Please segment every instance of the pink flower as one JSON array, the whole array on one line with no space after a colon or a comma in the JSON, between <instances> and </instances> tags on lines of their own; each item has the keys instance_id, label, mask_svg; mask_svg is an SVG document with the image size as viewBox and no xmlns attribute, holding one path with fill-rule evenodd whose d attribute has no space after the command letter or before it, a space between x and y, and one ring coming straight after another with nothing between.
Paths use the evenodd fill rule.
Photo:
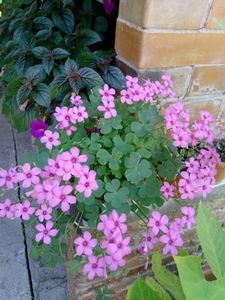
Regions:
<instances>
[{"instance_id":1,"label":"pink flower","mask_svg":"<svg viewBox=\"0 0 225 300\"><path fill-rule=\"evenodd\" d=\"M84 106L81 106L77 107L73 107L72 110L73 108L74 119L75 119L77 123L84 122L84 120L88 118L88 112L87 114L86 109Z\"/></svg>"},{"instance_id":2,"label":"pink flower","mask_svg":"<svg viewBox=\"0 0 225 300\"><path fill-rule=\"evenodd\" d=\"M101 90L100 88L99 91L100 95L102 95L101 100L104 101L109 102L114 101L115 96L114 98L114 96L116 92L115 93L115 89L111 88L109 88L109 87L106 83Z\"/></svg>"},{"instance_id":3,"label":"pink flower","mask_svg":"<svg viewBox=\"0 0 225 300\"><path fill-rule=\"evenodd\" d=\"M55 146L58 146L62 143L59 140L59 133L57 132L53 132L49 130L45 130L43 138L42 136L40 140L41 143L45 143L46 144L46 148L50 150Z\"/></svg>"},{"instance_id":4,"label":"pink flower","mask_svg":"<svg viewBox=\"0 0 225 300\"><path fill-rule=\"evenodd\" d=\"M100 277L104 277L105 273L105 260L102 258L98 258L94 256L90 256L88 257L89 261L85 266L84 265L83 272L88 274L88 278L89 280L93 280L96 276Z\"/></svg>"},{"instance_id":5,"label":"pink flower","mask_svg":"<svg viewBox=\"0 0 225 300\"><path fill-rule=\"evenodd\" d=\"M149 250L153 249L155 245L156 243L157 245L158 239L152 232L144 232L143 235L144 239L143 243L145 243L145 244Z\"/></svg>"},{"instance_id":6,"label":"pink flower","mask_svg":"<svg viewBox=\"0 0 225 300\"><path fill-rule=\"evenodd\" d=\"M47 221L46 226L42 225L44 224L39 224L34 227L40 232L35 235L35 239L38 243L39 242L43 239L43 243L48 245L49 244L51 243L51 237L55 237L57 235L58 231L59 230L53 229L52 230L53 224L53 222L51 221Z\"/></svg>"},{"instance_id":7,"label":"pink flower","mask_svg":"<svg viewBox=\"0 0 225 300\"><path fill-rule=\"evenodd\" d=\"M138 252L141 254L146 256L147 254L148 256L148 247L146 243L146 241L142 241L138 246Z\"/></svg>"},{"instance_id":8,"label":"pink flower","mask_svg":"<svg viewBox=\"0 0 225 300\"><path fill-rule=\"evenodd\" d=\"M197 174L199 170L200 165L198 161L193 157L192 156L189 160L185 161L185 164L188 169L187 168L188 173L192 173Z\"/></svg>"},{"instance_id":9,"label":"pink flower","mask_svg":"<svg viewBox=\"0 0 225 300\"><path fill-rule=\"evenodd\" d=\"M17 173L15 169L16 168L11 168L8 170L0 169L0 187L4 185L6 185L7 189L12 189L14 188L14 184L18 182Z\"/></svg>"},{"instance_id":10,"label":"pink flower","mask_svg":"<svg viewBox=\"0 0 225 300\"><path fill-rule=\"evenodd\" d=\"M133 98L133 96L130 90L123 90L119 93L121 94L120 102L124 104L125 103L129 105L133 104L132 96Z\"/></svg>"},{"instance_id":11,"label":"pink flower","mask_svg":"<svg viewBox=\"0 0 225 300\"><path fill-rule=\"evenodd\" d=\"M153 211L151 217L149 219L147 226L151 228L152 228L152 230L153 234L157 235L160 230L165 233L169 232L168 231L167 225L169 221L168 216L166 215L161 216L161 214L157 211Z\"/></svg>"},{"instance_id":12,"label":"pink flower","mask_svg":"<svg viewBox=\"0 0 225 300\"><path fill-rule=\"evenodd\" d=\"M52 217L52 209L51 207L47 207L47 205L46 204L42 204L40 209L37 210L35 214L38 218L40 222L43 222L44 220L49 221Z\"/></svg>"},{"instance_id":13,"label":"pink flower","mask_svg":"<svg viewBox=\"0 0 225 300\"><path fill-rule=\"evenodd\" d=\"M48 201L50 206L53 207L57 206L60 202L61 204L61 208L63 212L65 212L69 211L70 207L71 204L75 204L77 200L75 196L68 195L73 191L73 187L70 185L66 185L62 186L54 187L53 192L55 196L55 197Z\"/></svg>"},{"instance_id":14,"label":"pink flower","mask_svg":"<svg viewBox=\"0 0 225 300\"><path fill-rule=\"evenodd\" d=\"M198 181L198 193L204 197L202 198L206 198L208 194L212 192L212 187L210 186L211 184L211 178L209 177Z\"/></svg>"},{"instance_id":15,"label":"pink flower","mask_svg":"<svg viewBox=\"0 0 225 300\"><path fill-rule=\"evenodd\" d=\"M26 200L21 204L22 203L17 204L15 208L16 208L15 213L15 217L20 217L24 220L26 221L30 219L31 215L33 215L36 209L35 208L30 206L31 205L30 201Z\"/></svg>"},{"instance_id":16,"label":"pink flower","mask_svg":"<svg viewBox=\"0 0 225 300\"><path fill-rule=\"evenodd\" d=\"M109 228L111 228L111 220L114 228L112 228L113 231L117 229L120 229L121 233L126 233L128 229L126 224L123 224L127 221L127 217L125 213L123 213L119 216L116 210L113 210L110 215L109 218L110 220L108 221L106 221L106 226Z\"/></svg>"},{"instance_id":17,"label":"pink flower","mask_svg":"<svg viewBox=\"0 0 225 300\"><path fill-rule=\"evenodd\" d=\"M188 189L184 186L185 187L179 187L179 192L182 200L183 199L188 199L193 200L196 196L196 192L194 188L194 186L192 189Z\"/></svg>"},{"instance_id":18,"label":"pink flower","mask_svg":"<svg viewBox=\"0 0 225 300\"><path fill-rule=\"evenodd\" d=\"M131 239L130 237L125 237L124 239L122 235L119 231L118 233L115 237L112 243L110 241L107 247L107 253L114 258L115 261L120 260L125 256L129 255L131 252L131 247L129 246Z\"/></svg>"},{"instance_id":19,"label":"pink flower","mask_svg":"<svg viewBox=\"0 0 225 300\"><path fill-rule=\"evenodd\" d=\"M38 184L40 180L38 176L36 176L41 174L41 169L37 167L31 168L31 166L29 163L25 163L22 167L22 173L18 173L17 176L17 177L19 181L23 181L22 186L23 188L27 188L31 186L33 184Z\"/></svg>"},{"instance_id":20,"label":"pink flower","mask_svg":"<svg viewBox=\"0 0 225 300\"><path fill-rule=\"evenodd\" d=\"M104 112L104 117L105 119L109 119L113 117L116 117L117 115L117 111L116 111L114 102L103 102L104 105L98 106L97 109L102 112Z\"/></svg>"},{"instance_id":21,"label":"pink flower","mask_svg":"<svg viewBox=\"0 0 225 300\"><path fill-rule=\"evenodd\" d=\"M56 119L56 120L60 122L61 129L64 128L66 128L70 126L70 122L75 125L76 121L74 117L73 108L69 108L64 106L65 107L56 107L54 115Z\"/></svg>"},{"instance_id":22,"label":"pink flower","mask_svg":"<svg viewBox=\"0 0 225 300\"><path fill-rule=\"evenodd\" d=\"M132 88L138 84L138 79L137 77L133 77L129 75L127 75L126 78L126 85L128 88Z\"/></svg>"},{"instance_id":23,"label":"pink flower","mask_svg":"<svg viewBox=\"0 0 225 300\"><path fill-rule=\"evenodd\" d=\"M76 244L76 253L79 257L80 256L83 254L87 256L89 256L93 255L93 248L95 248L97 244L97 239L92 239L92 235L87 231L85 231L83 235L83 237L79 237L74 240L74 244Z\"/></svg>"},{"instance_id":24,"label":"pink flower","mask_svg":"<svg viewBox=\"0 0 225 300\"><path fill-rule=\"evenodd\" d=\"M116 271L119 267L124 267L126 265L126 261L122 258L120 260L116 260L114 257L110 256L105 256L105 262L108 266L109 270L112 272Z\"/></svg>"},{"instance_id":25,"label":"pink flower","mask_svg":"<svg viewBox=\"0 0 225 300\"><path fill-rule=\"evenodd\" d=\"M214 122L214 117L207 111L200 111L200 119L206 123L204 124L208 124Z\"/></svg>"},{"instance_id":26,"label":"pink flower","mask_svg":"<svg viewBox=\"0 0 225 300\"><path fill-rule=\"evenodd\" d=\"M166 233L168 234L163 235L160 237L160 241L165 244L164 249L163 247L163 252L164 254L168 254L169 252L174 256L175 256L179 253L178 252L177 248L183 246L183 241L180 235L175 231L170 230Z\"/></svg>"},{"instance_id":27,"label":"pink flower","mask_svg":"<svg viewBox=\"0 0 225 300\"><path fill-rule=\"evenodd\" d=\"M160 192L164 194L163 195L167 200L174 197L175 195L175 187L171 184L167 182L164 182L162 187L160 188Z\"/></svg>"},{"instance_id":28,"label":"pink flower","mask_svg":"<svg viewBox=\"0 0 225 300\"><path fill-rule=\"evenodd\" d=\"M71 102L71 104L78 106L82 105L83 104L83 100L82 100L81 96L77 96L74 94L72 94L70 98Z\"/></svg>"},{"instance_id":29,"label":"pink flower","mask_svg":"<svg viewBox=\"0 0 225 300\"><path fill-rule=\"evenodd\" d=\"M187 226L188 230L191 230L193 225L196 224L195 215L195 209L192 207L183 207L182 206L181 211L183 214L184 215L182 219L183 223L183 224Z\"/></svg>"},{"instance_id":30,"label":"pink flower","mask_svg":"<svg viewBox=\"0 0 225 300\"><path fill-rule=\"evenodd\" d=\"M174 134L173 132L173 136L172 134L174 140L173 145L177 147L184 148L188 148L189 139L190 135L189 132L186 131L182 129L178 129Z\"/></svg>"},{"instance_id":31,"label":"pink flower","mask_svg":"<svg viewBox=\"0 0 225 300\"><path fill-rule=\"evenodd\" d=\"M0 204L0 218L7 217L5 218L10 218L10 219L14 217L15 205L11 203L11 200L10 199L6 199L5 202L1 203Z\"/></svg>"},{"instance_id":32,"label":"pink flower","mask_svg":"<svg viewBox=\"0 0 225 300\"><path fill-rule=\"evenodd\" d=\"M193 186L195 185L196 177L197 176L193 173L189 173L184 171L180 173L180 174L182 178L179 180L178 185L180 187L182 187L186 189L187 190L191 190L189 191L193 190Z\"/></svg>"},{"instance_id":33,"label":"pink flower","mask_svg":"<svg viewBox=\"0 0 225 300\"><path fill-rule=\"evenodd\" d=\"M71 173L73 176L78 177L79 177L78 175L80 174L82 167L81 169L81 164L85 162L87 162L88 158L87 155L83 154L84 155L80 155L80 150L76 147L72 147L69 152L65 152L61 153L60 158L61 161L63 165L64 171L65 169L66 174ZM67 180L70 179L69 177ZM61 165L61 163L58 164Z\"/></svg>"},{"instance_id":34,"label":"pink flower","mask_svg":"<svg viewBox=\"0 0 225 300\"><path fill-rule=\"evenodd\" d=\"M164 82L164 85L167 87L168 86L172 88L173 88L174 84L174 82L172 80L170 75L166 74L165 74L161 77Z\"/></svg>"},{"instance_id":35,"label":"pink flower","mask_svg":"<svg viewBox=\"0 0 225 300\"><path fill-rule=\"evenodd\" d=\"M105 235L109 235L112 229L115 228L114 223L111 219L111 217L106 215L107 214L102 214L104 215L100 215L99 219L100 217L101 222L98 223L97 228L98 231L103 231Z\"/></svg>"},{"instance_id":36,"label":"pink flower","mask_svg":"<svg viewBox=\"0 0 225 300\"><path fill-rule=\"evenodd\" d=\"M170 225L169 230L177 232L179 234L181 234L183 232L184 224L183 219L181 218L175 218L175 219Z\"/></svg>"},{"instance_id":37,"label":"pink flower","mask_svg":"<svg viewBox=\"0 0 225 300\"><path fill-rule=\"evenodd\" d=\"M81 176L76 187L75 187L78 192L83 193L86 198L88 198L91 196L92 192L97 190L98 189L98 185L96 181L96 172L94 171L89 171L89 173L85 175L81 175Z\"/></svg>"},{"instance_id":38,"label":"pink flower","mask_svg":"<svg viewBox=\"0 0 225 300\"><path fill-rule=\"evenodd\" d=\"M146 95L145 94L144 88L141 86L137 84L132 88L131 87L131 91L133 95L133 101L136 102L142 101L144 100Z\"/></svg>"}]
</instances>

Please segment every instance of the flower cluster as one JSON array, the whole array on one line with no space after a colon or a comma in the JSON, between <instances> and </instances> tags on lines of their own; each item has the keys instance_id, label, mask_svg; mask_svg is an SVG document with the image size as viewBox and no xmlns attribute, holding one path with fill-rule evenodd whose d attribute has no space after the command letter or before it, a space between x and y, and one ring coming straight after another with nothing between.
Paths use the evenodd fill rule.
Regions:
<instances>
[{"instance_id":1,"label":"flower cluster","mask_svg":"<svg viewBox=\"0 0 225 300\"><path fill-rule=\"evenodd\" d=\"M183 246L183 242L182 235L185 230L191 230L193 226L196 222L195 217L195 209L191 207L181 207L182 217L178 218L175 218L175 220L169 224L169 219L167 215L162 215L157 211L153 211L148 221L148 231L143 233L143 238L139 246L139 252L144 255L148 255L150 250L152 250L155 246L157 244L161 243L163 246L163 253L166 254L170 253L175 257L178 253L178 249Z\"/></svg>"},{"instance_id":2,"label":"flower cluster","mask_svg":"<svg viewBox=\"0 0 225 300\"><path fill-rule=\"evenodd\" d=\"M86 107L81 105L83 101L82 100L79 96L75 97L73 97L75 96L71 97L71 103L75 103L76 106L69 108L65 106L61 107L56 107L54 115L55 119L59 122L56 127L56 129L60 129L65 130L69 137L70 136L71 136L73 132L77 130L77 128L73 125L84 122L88 117L88 114L86 110Z\"/></svg>"},{"instance_id":3,"label":"flower cluster","mask_svg":"<svg viewBox=\"0 0 225 300\"><path fill-rule=\"evenodd\" d=\"M131 249L130 245L131 239L130 237L124 237L128 230L127 225L124 223L127 221L127 217L124 213L119 216L117 212L114 209L110 215L106 215L104 214L100 216L100 222L97 227L97 231L104 233L104 240L100 242L100 247L103 253L100 257L94 256L94 249L97 244L97 239L92 238L91 234L87 231L84 232L83 237L76 238L74 242L76 246L76 255L80 256L83 255L88 259L88 263L83 267L83 272L86 273L89 280L93 280L96 276L99 277L107 277L107 269L111 272L115 271L119 268L125 266L126 263L124 258L131 253Z\"/></svg>"},{"instance_id":4,"label":"flower cluster","mask_svg":"<svg viewBox=\"0 0 225 300\"><path fill-rule=\"evenodd\" d=\"M101 100L102 104L97 107L98 111L104 112L104 117L105 119L109 119L117 116L117 112L115 106L115 96L114 96L116 92L115 89L111 88L110 88L106 83L102 89L99 89L99 92L101 96Z\"/></svg>"},{"instance_id":5,"label":"flower cluster","mask_svg":"<svg viewBox=\"0 0 225 300\"><path fill-rule=\"evenodd\" d=\"M48 158L48 163L43 170L37 167L33 167L28 163L18 167L7 170L0 170L0 182L1 186L5 186L9 189L15 188L15 184L20 183L21 187L26 191L26 197L36 200L35 207L32 207L30 202L27 198L21 203L12 203L10 199L6 199L3 203L0 204L0 217L13 218L18 218L20 217L27 222L31 216L36 216L38 221L42 223L44 222L47 224L37 224L35 228L39 231L35 238L38 243L42 238L44 243L49 244L51 241L51 237L53 237L57 234L57 230L52 228L53 224L52 220L53 208L60 207L63 213L68 212L72 204L76 204L77 200L74 194L74 187L76 192L83 193L85 197L90 197L93 191L98 190L98 185L96 181L96 172L89 169L87 165L84 164L88 159L87 155L82 155L77 147L73 147L68 151L62 152L53 159ZM74 186L70 182L73 178Z\"/></svg>"},{"instance_id":6,"label":"flower cluster","mask_svg":"<svg viewBox=\"0 0 225 300\"><path fill-rule=\"evenodd\" d=\"M51 131L45 123L38 121L31 126L31 131L49 151L56 147L50 154L45 166L37 161L12 168L0 170L0 186L8 190L20 187L25 191L25 196L20 203L14 203L8 198L0 204L0 218L20 218L25 221L31 220L36 230L35 241L49 245L56 235L60 240L69 222L79 227L80 223L71 212L71 206L77 204L78 216L95 222L98 214L106 209L112 212L108 215L104 214L100 215L100 221L97 226L98 238L93 237L86 226L82 236L75 239L76 256L82 256L85 262L83 269L89 280L99 277L106 277L109 272L115 271L126 264L125 259L131 252L131 237L127 236L126 214L119 215L115 208L125 211L137 206L140 214L145 215L142 208L155 203L149 195L152 183L161 186L160 191L167 200L172 198L193 199L200 195L206 197L215 181L216 171L220 158L212 144L214 136L211 127L214 118L206 111L201 111L199 120L191 124L189 112L180 101L170 105L165 111L166 130L154 130L162 120L161 114L150 105L160 104L161 99L175 97L172 79L167 75L162 75L162 82L146 80L142 85L136 77L126 76L126 87L120 93L120 101L116 102L116 90L106 84L101 88L93 101L83 100L80 96L73 93L70 98L71 107L56 107L54 115L56 123L55 131ZM195 219L195 209L190 207L181 208L182 216L169 223L168 215L162 215L157 211L153 211L147 223L148 228L139 246L139 251L146 255L159 243L163 245L163 253L177 255L179 249L183 244L183 231L192 229ZM158 167L169 161L175 168L170 173L171 182L166 181L162 184L163 180L169 178L162 168L160 173ZM169 138L168 131L172 137L174 146L178 148L177 152L170 148L164 151ZM88 167L88 156L82 153L80 149L90 152ZM140 109L135 107L129 106L141 101ZM134 200L133 195L141 196L137 204ZM158 140L159 136L160 144L156 146L151 140ZM70 138L63 138L64 133L59 130L64 130ZM95 115L96 109L104 114L102 119L99 113ZM178 164L171 162L178 156ZM87 128L82 123L88 119ZM154 139L147 139L150 132ZM123 104L128 104L124 111ZM157 156L157 151L164 154ZM127 115L122 115L126 109ZM89 117L85 105L87 105Z\"/></svg>"},{"instance_id":7,"label":"flower cluster","mask_svg":"<svg viewBox=\"0 0 225 300\"><path fill-rule=\"evenodd\" d=\"M179 101L169 106L165 111L166 128L170 133L173 139L174 146L181 148L187 148L191 146L195 147L199 143L203 141L207 144L212 145L214 138L214 134L212 129L210 125L214 120L211 114L207 111L200 111L200 119L191 124L189 111L185 108L183 102Z\"/></svg>"},{"instance_id":8,"label":"flower cluster","mask_svg":"<svg viewBox=\"0 0 225 300\"><path fill-rule=\"evenodd\" d=\"M178 191L181 199L188 199L192 200L202 195L205 199L212 190L212 186L216 181L215 177L217 173L217 167L220 162L220 157L215 148L210 147L206 149L201 149L196 157L192 157L185 161L185 166L183 170L179 173L179 179L176 184L172 184L168 182L164 182L160 190L165 198L167 200L176 196L176 191Z\"/></svg>"},{"instance_id":9,"label":"flower cluster","mask_svg":"<svg viewBox=\"0 0 225 300\"><path fill-rule=\"evenodd\" d=\"M158 81L153 82L153 81L148 80L147 79L143 85L139 84L138 79L137 77L132 77L128 75L126 78L127 79L126 84L127 89L125 89L120 92L121 94L121 100L120 98L121 103L125 103L129 105L132 105L133 103L141 101L150 103L152 104L157 103L158 100L164 98L174 98L175 94L173 90L173 83L170 76L168 75L163 75L161 79L162 79L162 82Z\"/></svg>"}]
</instances>

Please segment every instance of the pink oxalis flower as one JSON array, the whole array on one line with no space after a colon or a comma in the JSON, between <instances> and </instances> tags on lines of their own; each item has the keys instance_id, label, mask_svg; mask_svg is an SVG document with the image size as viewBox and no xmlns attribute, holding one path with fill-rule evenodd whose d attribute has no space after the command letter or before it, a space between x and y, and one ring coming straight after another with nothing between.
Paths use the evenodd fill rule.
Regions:
<instances>
[{"instance_id":1,"label":"pink oxalis flower","mask_svg":"<svg viewBox=\"0 0 225 300\"><path fill-rule=\"evenodd\" d=\"M114 96L116 92L115 89L111 88L106 84L102 87L104 88L99 89L99 92L101 96L101 100L107 102L113 102L115 98Z\"/></svg>"},{"instance_id":2,"label":"pink oxalis flower","mask_svg":"<svg viewBox=\"0 0 225 300\"><path fill-rule=\"evenodd\" d=\"M169 221L169 219L167 215L160 216L162 215L157 211L153 211L147 225L151 228L153 233L156 235L157 235L159 231L161 231L165 233L168 231L167 225Z\"/></svg>"},{"instance_id":3,"label":"pink oxalis flower","mask_svg":"<svg viewBox=\"0 0 225 300\"><path fill-rule=\"evenodd\" d=\"M81 175L81 176L79 180L77 185L76 186L76 190L81 193L84 193L84 195L87 199L88 198L91 196L92 192L97 190L98 189L98 185L96 181L96 172L94 171L89 171L89 173L85 175Z\"/></svg>"},{"instance_id":4,"label":"pink oxalis flower","mask_svg":"<svg viewBox=\"0 0 225 300\"><path fill-rule=\"evenodd\" d=\"M13 204L12 203L10 199L6 199L3 203L0 203L0 218L4 218L4 217L12 219L14 217L15 205Z\"/></svg>"},{"instance_id":5,"label":"pink oxalis flower","mask_svg":"<svg viewBox=\"0 0 225 300\"><path fill-rule=\"evenodd\" d=\"M43 243L48 245L49 244L51 243L51 238L56 236L58 232L58 230L52 228L53 226L53 222L51 221L47 221L46 226L42 225L44 224L39 224L34 227L40 232L35 235L35 239L37 242L41 242L39 241L43 240Z\"/></svg>"},{"instance_id":6,"label":"pink oxalis flower","mask_svg":"<svg viewBox=\"0 0 225 300\"><path fill-rule=\"evenodd\" d=\"M29 163L25 163L21 168L22 169L20 173L17 174L17 177L19 181L24 181L22 182L22 186L23 188L27 188L29 187L33 184L38 184L40 180L38 176L39 175L41 174L41 169L37 167L32 168L30 164Z\"/></svg>"},{"instance_id":7,"label":"pink oxalis flower","mask_svg":"<svg viewBox=\"0 0 225 300\"><path fill-rule=\"evenodd\" d=\"M40 222L43 222L44 220L49 221L52 217L52 208L47 206L46 204L42 204L40 209L37 209L36 213L35 214L38 218Z\"/></svg>"},{"instance_id":8,"label":"pink oxalis flower","mask_svg":"<svg viewBox=\"0 0 225 300\"><path fill-rule=\"evenodd\" d=\"M174 256L176 256L178 253L178 248L183 246L183 241L180 235L176 231L170 230L166 233L168 234L163 235L160 237L160 241L164 244L165 244L164 249L163 247L163 252L164 254L168 254L169 252Z\"/></svg>"},{"instance_id":9,"label":"pink oxalis flower","mask_svg":"<svg viewBox=\"0 0 225 300\"><path fill-rule=\"evenodd\" d=\"M59 133L57 132L53 132L55 133L51 132L53 131L47 130L44 132L44 136L40 138L41 143L45 143L47 149L52 150L53 147L58 146L62 143L59 140Z\"/></svg>"},{"instance_id":10,"label":"pink oxalis flower","mask_svg":"<svg viewBox=\"0 0 225 300\"><path fill-rule=\"evenodd\" d=\"M17 173L15 168L11 168L8 170L0 169L0 187L5 185L7 188L8 189L12 189L14 188L14 184L18 182L18 180Z\"/></svg>"},{"instance_id":11,"label":"pink oxalis flower","mask_svg":"<svg viewBox=\"0 0 225 300\"><path fill-rule=\"evenodd\" d=\"M29 200L26 200L22 203L20 203L16 205L15 215L16 217L20 217L24 220L26 221L30 219L30 218L34 213L36 209L33 207L31 207L31 204Z\"/></svg>"},{"instance_id":12,"label":"pink oxalis flower","mask_svg":"<svg viewBox=\"0 0 225 300\"><path fill-rule=\"evenodd\" d=\"M86 273L89 280L93 280L96 276L100 277L104 277L105 273L105 262L103 258L98 258L94 256L89 256L88 258L89 262L83 267L83 272Z\"/></svg>"},{"instance_id":13,"label":"pink oxalis flower","mask_svg":"<svg viewBox=\"0 0 225 300\"><path fill-rule=\"evenodd\" d=\"M87 231L85 231L83 235L83 237L79 237L74 240L74 244L76 245L76 254L79 256L83 254L87 256L91 256L93 253L93 248L95 248L97 244L97 239L93 239L91 234Z\"/></svg>"}]
</instances>

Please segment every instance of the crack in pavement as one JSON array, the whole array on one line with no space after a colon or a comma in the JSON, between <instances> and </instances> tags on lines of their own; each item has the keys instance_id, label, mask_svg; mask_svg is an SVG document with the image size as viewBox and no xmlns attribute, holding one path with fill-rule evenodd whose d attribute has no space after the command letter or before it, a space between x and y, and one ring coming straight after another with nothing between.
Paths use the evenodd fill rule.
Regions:
<instances>
[{"instance_id":1,"label":"crack in pavement","mask_svg":"<svg viewBox=\"0 0 225 300\"><path fill-rule=\"evenodd\" d=\"M26 231L24 222L23 221L21 217L22 230L23 232L23 238L25 253L25 257L27 269L28 275L29 285L30 289L31 299L35 299L34 294L34 290L33 286L32 275L30 265L28 250L27 239ZM15 159L16 165L18 166L17 146L16 142L15 133L12 127L13 146L14 147ZM19 182L18 184L18 188L17 195L20 202L22 202L21 196L21 192Z\"/></svg>"}]
</instances>

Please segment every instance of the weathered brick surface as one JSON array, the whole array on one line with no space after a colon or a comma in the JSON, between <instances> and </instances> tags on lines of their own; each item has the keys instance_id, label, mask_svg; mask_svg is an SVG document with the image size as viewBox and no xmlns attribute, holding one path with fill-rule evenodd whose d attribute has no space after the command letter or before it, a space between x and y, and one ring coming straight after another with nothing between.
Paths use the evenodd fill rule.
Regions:
<instances>
[{"instance_id":1,"label":"weathered brick surface","mask_svg":"<svg viewBox=\"0 0 225 300\"><path fill-rule=\"evenodd\" d=\"M225 41L225 33L219 32L159 32L154 32L143 30L138 30L135 28L130 26L126 23L119 20L117 21L116 44L116 50L119 56L123 57L137 69L161 68L179 66L186 66L198 64L225 64L225 53L224 49Z\"/></svg>"},{"instance_id":2,"label":"weathered brick surface","mask_svg":"<svg viewBox=\"0 0 225 300\"><path fill-rule=\"evenodd\" d=\"M214 0L212 8L210 13L209 16L207 24L207 28L212 29L219 29L219 27L215 21L213 19L221 20L225 20L225 1L223 0Z\"/></svg>"},{"instance_id":3,"label":"weathered brick surface","mask_svg":"<svg viewBox=\"0 0 225 300\"><path fill-rule=\"evenodd\" d=\"M196 95L208 94L223 93L225 92L225 65L220 65L212 66L209 65L205 66L198 66L194 67L191 90L190 89L190 94L191 96Z\"/></svg>"},{"instance_id":4,"label":"weathered brick surface","mask_svg":"<svg viewBox=\"0 0 225 300\"><path fill-rule=\"evenodd\" d=\"M136 1L132 0L120 0L120 7L119 16L124 19L129 21L144 28L171 29L200 29L205 20L212 1L213 0L198 0L200 1L192 0L185 1L175 0L140 0Z\"/></svg>"}]
</instances>

